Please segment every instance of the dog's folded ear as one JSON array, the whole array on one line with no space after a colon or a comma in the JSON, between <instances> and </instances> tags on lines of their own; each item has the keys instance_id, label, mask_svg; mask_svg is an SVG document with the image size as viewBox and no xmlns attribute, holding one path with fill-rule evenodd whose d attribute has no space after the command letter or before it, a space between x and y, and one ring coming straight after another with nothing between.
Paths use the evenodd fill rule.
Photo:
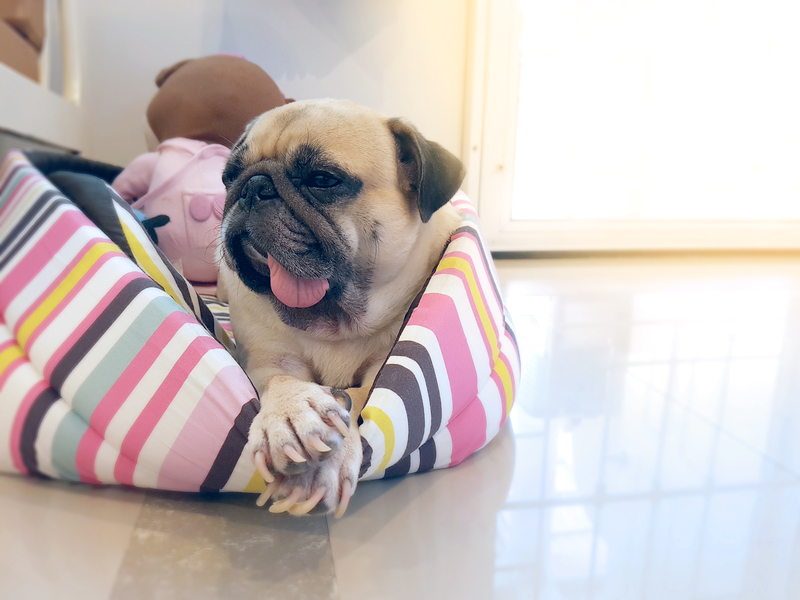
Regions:
<instances>
[{"instance_id":1,"label":"dog's folded ear","mask_svg":"<svg viewBox=\"0 0 800 600\"><path fill-rule=\"evenodd\" d=\"M439 144L425 139L416 128L403 119L395 118L388 121L388 126L396 141L399 179L400 186L407 199L418 208L422 221L427 222L435 212L450 200L457 191L465 175L465 170L460 160Z\"/></svg>"}]
</instances>

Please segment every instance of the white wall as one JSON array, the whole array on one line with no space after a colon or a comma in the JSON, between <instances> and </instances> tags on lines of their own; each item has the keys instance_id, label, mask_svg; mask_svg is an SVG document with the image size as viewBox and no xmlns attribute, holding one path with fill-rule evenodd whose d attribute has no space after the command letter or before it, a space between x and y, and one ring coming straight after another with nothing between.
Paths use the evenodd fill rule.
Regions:
<instances>
[{"instance_id":1,"label":"white wall","mask_svg":"<svg viewBox=\"0 0 800 600\"><path fill-rule=\"evenodd\" d=\"M275 0L84 0L79 4L82 49L82 101L87 117L86 156L124 166L145 149L142 121L147 105L156 88L153 80L159 70L181 59L221 52L239 52L268 71L288 97L303 99L322 97L348 98L377 109L390 116L406 116L428 137L441 143L457 155L461 155L467 39L467 2L460 0L297 0L292 2Z\"/></svg>"}]
</instances>

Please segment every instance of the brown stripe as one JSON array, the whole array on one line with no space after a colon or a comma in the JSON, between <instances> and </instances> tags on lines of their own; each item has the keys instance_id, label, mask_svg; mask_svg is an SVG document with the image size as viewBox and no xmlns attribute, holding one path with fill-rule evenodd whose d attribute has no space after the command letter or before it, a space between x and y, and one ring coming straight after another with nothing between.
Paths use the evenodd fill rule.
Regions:
<instances>
[{"instance_id":1,"label":"brown stripe","mask_svg":"<svg viewBox=\"0 0 800 600\"><path fill-rule=\"evenodd\" d=\"M50 383L54 389L60 391L67 377L77 365L96 344L120 315L143 290L150 288L161 288L148 278L137 277L123 288L84 333L68 351L55 367L50 378Z\"/></svg>"},{"instance_id":2,"label":"brown stripe","mask_svg":"<svg viewBox=\"0 0 800 600\"><path fill-rule=\"evenodd\" d=\"M434 467L437 456L436 445L433 439L431 438L419 448L420 458L418 473L429 471L433 469Z\"/></svg>"},{"instance_id":3,"label":"brown stripe","mask_svg":"<svg viewBox=\"0 0 800 600\"><path fill-rule=\"evenodd\" d=\"M410 469L410 456L405 456L398 461L398 462L391 466L385 469L385 477L388 478L394 477L403 476L408 474Z\"/></svg>"},{"instance_id":4,"label":"brown stripe","mask_svg":"<svg viewBox=\"0 0 800 600\"><path fill-rule=\"evenodd\" d=\"M391 356L402 356L413 360L419 367L424 378L429 400L431 419L430 429L428 437L432 436L440 429L442 418L441 397L437 377L428 349L420 343L404 340L397 343L391 352ZM415 377L412 382L417 386ZM405 397L397 390L401 398Z\"/></svg>"},{"instance_id":5,"label":"brown stripe","mask_svg":"<svg viewBox=\"0 0 800 600\"><path fill-rule=\"evenodd\" d=\"M42 194L36 202L27 210L25 215L21 217L17 224L0 244L0 256L4 256L0 260L0 269L4 268L41 226L44 221L51 215L58 206L73 204L62 197L55 190L49 190ZM32 223L38 213L39 217ZM16 244L11 247L16 240Z\"/></svg>"},{"instance_id":6,"label":"brown stripe","mask_svg":"<svg viewBox=\"0 0 800 600\"><path fill-rule=\"evenodd\" d=\"M59 398L58 394L53 388L49 387L40 393L34 401L25 417L21 434L20 447L20 451L23 462L29 473L44 476L38 469L38 461L36 455L35 444L41 424L45 416L52 406Z\"/></svg>"},{"instance_id":7,"label":"brown stripe","mask_svg":"<svg viewBox=\"0 0 800 600\"><path fill-rule=\"evenodd\" d=\"M215 492L221 490L230 478L231 474L241 455L247 442L249 427L261 407L257 398L253 398L243 405L218 453L210 470L200 488L201 492Z\"/></svg>"}]
</instances>

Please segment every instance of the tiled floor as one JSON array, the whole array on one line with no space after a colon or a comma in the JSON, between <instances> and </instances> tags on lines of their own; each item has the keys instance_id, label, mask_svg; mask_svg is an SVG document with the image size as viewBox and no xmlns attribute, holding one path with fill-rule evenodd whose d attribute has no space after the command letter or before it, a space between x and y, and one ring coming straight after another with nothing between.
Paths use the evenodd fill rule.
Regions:
<instances>
[{"instance_id":1,"label":"tiled floor","mask_svg":"<svg viewBox=\"0 0 800 600\"><path fill-rule=\"evenodd\" d=\"M338 598L345 600L456 598L609 599L661 599L792 600L800 598L800 255L754 258L666 259L662 258L498 261L498 269L516 325L523 361L523 380L509 425L488 447L455 469L360 486L345 519L294 518L257 509L250 496L209 497L109 489L0 477L0 598Z\"/></svg>"}]
</instances>

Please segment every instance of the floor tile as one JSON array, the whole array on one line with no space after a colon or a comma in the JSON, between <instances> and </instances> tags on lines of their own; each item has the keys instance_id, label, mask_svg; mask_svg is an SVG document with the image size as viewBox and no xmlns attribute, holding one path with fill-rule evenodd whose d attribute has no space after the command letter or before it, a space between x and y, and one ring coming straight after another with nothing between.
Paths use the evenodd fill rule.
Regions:
<instances>
[{"instance_id":1,"label":"floor tile","mask_svg":"<svg viewBox=\"0 0 800 600\"><path fill-rule=\"evenodd\" d=\"M485 599L492 597L495 575L495 555L498 536L498 516L507 495L514 465L514 441L509 428L504 428L491 444L456 468L391 480L362 482L359 486L346 516L339 520L329 518L330 534L340 600L435 598Z\"/></svg>"},{"instance_id":2,"label":"floor tile","mask_svg":"<svg viewBox=\"0 0 800 600\"><path fill-rule=\"evenodd\" d=\"M142 505L143 493L116 488L97 488L60 482L52 482L28 478L0 475L0 587L0 599L59 598L104 599L108 597L116 578Z\"/></svg>"},{"instance_id":3,"label":"floor tile","mask_svg":"<svg viewBox=\"0 0 800 600\"><path fill-rule=\"evenodd\" d=\"M112 594L112 599L169 598L234 598L329 599L337 597L326 522L324 517L295 518L285 514L275 515L255 505L255 496L251 494L201 495L149 492L137 521Z\"/></svg>"}]
</instances>

